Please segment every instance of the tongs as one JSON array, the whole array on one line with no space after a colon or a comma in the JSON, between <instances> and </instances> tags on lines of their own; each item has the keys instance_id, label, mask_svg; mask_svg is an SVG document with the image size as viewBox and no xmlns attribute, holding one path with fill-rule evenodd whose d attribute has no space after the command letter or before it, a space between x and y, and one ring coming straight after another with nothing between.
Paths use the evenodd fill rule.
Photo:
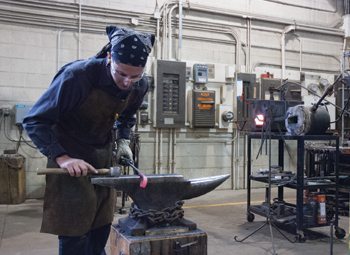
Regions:
<instances>
[{"instance_id":1,"label":"tongs","mask_svg":"<svg viewBox=\"0 0 350 255\"><path fill-rule=\"evenodd\" d=\"M145 188L146 188L148 181L147 176L140 171L134 164L133 160L122 156L121 159L121 164L123 165L130 166L133 170L134 174L138 175L140 178L140 187L144 189Z\"/></svg>"}]
</instances>

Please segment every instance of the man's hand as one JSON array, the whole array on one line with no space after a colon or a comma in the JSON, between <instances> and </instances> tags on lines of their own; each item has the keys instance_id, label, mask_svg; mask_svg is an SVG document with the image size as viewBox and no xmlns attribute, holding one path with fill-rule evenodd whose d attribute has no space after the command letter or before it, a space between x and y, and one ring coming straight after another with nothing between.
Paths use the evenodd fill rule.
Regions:
<instances>
[{"instance_id":1,"label":"man's hand","mask_svg":"<svg viewBox=\"0 0 350 255\"><path fill-rule=\"evenodd\" d=\"M129 146L130 144L130 140L124 139L119 139L117 142L116 158L117 162L117 163L122 164L121 156L122 157L129 159L132 159L133 155L131 150Z\"/></svg>"},{"instance_id":2,"label":"man's hand","mask_svg":"<svg viewBox=\"0 0 350 255\"><path fill-rule=\"evenodd\" d=\"M97 170L91 165L83 160L69 157L68 155L63 155L56 158L56 161L60 168L66 168L71 176L79 177L81 176L85 176L89 173L87 172L97 173Z\"/></svg>"}]
</instances>

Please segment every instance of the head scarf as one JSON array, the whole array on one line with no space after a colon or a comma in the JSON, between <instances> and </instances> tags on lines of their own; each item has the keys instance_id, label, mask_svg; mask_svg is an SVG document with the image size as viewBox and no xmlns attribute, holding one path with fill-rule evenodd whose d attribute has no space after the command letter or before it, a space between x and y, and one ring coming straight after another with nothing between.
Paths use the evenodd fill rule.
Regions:
<instances>
[{"instance_id":1,"label":"head scarf","mask_svg":"<svg viewBox=\"0 0 350 255\"><path fill-rule=\"evenodd\" d=\"M155 38L153 34L138 32L134 30L126 28L119 28L115 26L107 26L106 31L108 36L111 44L111 53L113 61L120 62L124 64L140 67L144 67L146 64L148 56L153 46Z\"/></svg>"}]
</instances>

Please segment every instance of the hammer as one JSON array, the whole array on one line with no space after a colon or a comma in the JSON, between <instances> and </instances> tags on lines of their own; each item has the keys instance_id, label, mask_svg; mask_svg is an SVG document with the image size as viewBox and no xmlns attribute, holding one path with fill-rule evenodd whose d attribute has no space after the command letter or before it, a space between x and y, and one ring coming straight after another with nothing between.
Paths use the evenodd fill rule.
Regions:
<instances>
[{"instance_id":1,"label":"hammer","mask_svg":"<svg viewBox=\"0 0 350 255\"><path fill-rule=\"evenodd\" d=\"M115 177L119 177L121 175L121 171L119 167L115 166L114 167L106 168L104 168L96 169L98 173L92 173L90 171L88 175L107 175ZM38 175L53 174L64 174L68 175L69 173L67 169L65 168L46 168L42 169L37 169L37 173Z\"/></svg>"}]
</instances>

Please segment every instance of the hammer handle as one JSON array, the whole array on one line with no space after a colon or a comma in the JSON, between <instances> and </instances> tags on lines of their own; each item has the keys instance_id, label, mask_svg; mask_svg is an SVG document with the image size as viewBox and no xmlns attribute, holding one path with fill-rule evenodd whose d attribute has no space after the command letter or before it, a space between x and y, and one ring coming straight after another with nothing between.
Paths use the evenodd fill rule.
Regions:
<instances>
[{"instance_id":1,"label":"hammer handle","mask_svg":"<svg viewBox=\"0 0 350 255\"><path fill-rule=\"evenodd\" d=\"M37 169L37 175L54 174L69 174L68 170L65 168L45 168L43 169ZM103 168L99 169L95 169L99 172L95 175L101 175L110 174L110 169L106 168ZM93 172L92 174L94 174Z\"/></svg>"}]
</instances>

